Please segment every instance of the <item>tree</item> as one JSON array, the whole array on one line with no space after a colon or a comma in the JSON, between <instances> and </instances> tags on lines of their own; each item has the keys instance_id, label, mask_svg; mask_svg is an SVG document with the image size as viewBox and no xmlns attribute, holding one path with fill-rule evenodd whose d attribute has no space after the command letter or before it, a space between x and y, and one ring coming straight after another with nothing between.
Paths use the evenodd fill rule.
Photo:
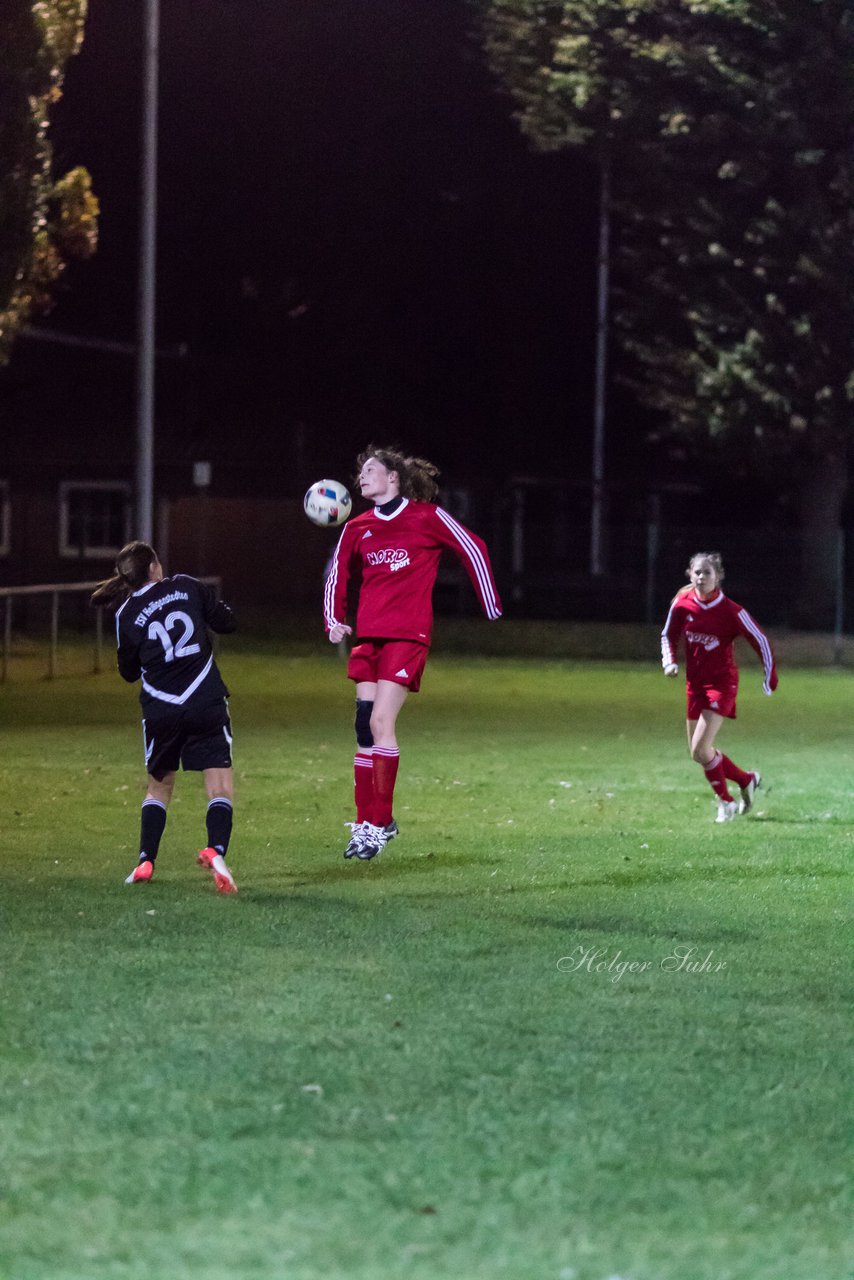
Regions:
<instances>
[{"instance_id":1,"label":"tree","mask_svg":"<svg viewBox=\"0 0 854 1280\"><path fill-rule=\"evenodd\" d=\"M77 167L57 181L52 177L52 153L47 134L49 107L59 99L65 62L80 48L87 0L0 0L0 40L4 53L0 69L0 364L7 362L16 333L31 317L49 311L56 285L70 257L89 257L96 249L98 205L87 170Z\"/></svg>"},{"instance_id":2,"label":"tree","mask_svg":"<svg viewBox=\"0 0 854 1280\"><path fill-rule=\"evenodd\" d=\"M674 431L722 438L758 467L793 478L805 538L802 583L810 620L819 620L832 570L854 432L854 11L847 0L494 0L485 11L486 45L493 65L516 99L519 123L541 148L584 147L610 167L621 236L617 254L623 282L615 317L635 385L643 401L663 411Z\"/></svg>"}]
</instances>

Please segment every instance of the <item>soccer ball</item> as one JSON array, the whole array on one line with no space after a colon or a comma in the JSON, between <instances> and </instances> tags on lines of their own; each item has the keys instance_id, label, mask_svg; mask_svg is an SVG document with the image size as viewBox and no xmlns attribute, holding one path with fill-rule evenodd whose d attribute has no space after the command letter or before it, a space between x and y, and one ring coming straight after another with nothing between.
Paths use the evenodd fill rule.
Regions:
<instances>
[{"instance_id":1,"label":"soccer ball","mask_svg":"<svg viewBox=\"0 0 854 1280\"><path fill-rule=\"evenodd\" d=\"M304 497L304 510L309 519L315 524L321 526L334 526L342 524L348 519L352 510L352 501L349 493L345 486L339 482L325 478L311 486Z\"/></svg>"}]
</instances>

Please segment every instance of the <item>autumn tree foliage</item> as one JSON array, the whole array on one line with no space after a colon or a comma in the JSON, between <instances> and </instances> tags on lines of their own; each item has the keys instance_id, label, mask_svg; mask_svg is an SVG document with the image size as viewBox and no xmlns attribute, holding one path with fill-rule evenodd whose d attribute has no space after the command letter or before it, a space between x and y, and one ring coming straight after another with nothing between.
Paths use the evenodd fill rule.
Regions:
<instances>
[{"instance_id":1,"label":"autumn tree foliage","mask_svg":"<svg viewBox=\"0 0 854 1280\"><path fill-rule=\"evenodd\" d=\"M673 431L722 437L734 445L740 460L790 481L805 532L807 591L813 616L826 584L848 479L854 425L854 8L848 0L492 0L482 6L486 47L493 66L514 97L520 126L540 148L584 148L610 169L617 226L617 260L622 286L617 298L616 325L640 397L664 413Z\"/></svg>"},{"instance_id":2,"label":"autumn tree foliage","mask_svg":"<svg viewBox=\"0 0 854 1280\"><path fill-rule=\"evenodd\" d=\"M96 249L98 204L87 171L79 166L57 180L52 174L52 154L48 134L50 108L60 97L64 65L81 45L87 0L0 0L0 287L0 364L7 362L16 333L31 318L50 310L56 285L70 257L89 257Z\"/></svg>"}]
</instances>

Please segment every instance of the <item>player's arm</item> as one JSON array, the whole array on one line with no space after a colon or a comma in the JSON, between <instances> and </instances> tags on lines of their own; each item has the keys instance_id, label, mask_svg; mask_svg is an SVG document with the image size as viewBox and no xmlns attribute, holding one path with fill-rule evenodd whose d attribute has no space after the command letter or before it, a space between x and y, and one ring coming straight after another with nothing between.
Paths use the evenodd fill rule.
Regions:
<instances>
[{"instance_id":1,"label":"player's arm","mask_svg":"<svg viewBox=\"0 0 854 1280\"><path fill-rule=\"evenodd\" d=\"M736 616L736 622L740 631L757 653L762 663L764 676L763 683L763 690L768 697L774 692L778 684L778 679L775 660L772 648L768 638L746 609L740 608Z\"/></svg>"},{"instance_id":2,"label":"player's arm","mask_svg":"<svg viewBox=\"0 0 854 1280\"><path fill-rule=\"evenodd\" d=\"M117 662L119 673L126 682L133 683L141 677L141 664L139 656L139 648L136 638L128 634L121 625L120 610L116 617L117 647Z\"/></svg>"},{"instance_id":3,"label":"player's arm","mask_svg":"<svg viewBox=\"0 0 854 1280\"><path fill-rule=\"evenodd\" d=\"M358 543L352 526L348 524L344 528L331 557L324 589L324 626L331 642L338 643L346 636L352 634L352 628L346 622L348 591L352 573L352 563Z\"/></svg>"},{"instance_id":4,"label":"player's arm","mask_svg":"<svg viewBox=\"0 0 854 1280\"><path fill-rule=\"evenodd\" d=\"M668 676L676 676L678 672L677 656L679 640L684 629L686 616L685 610L680 606L686 592L679 592L672 602L661 635L661 660L664 673Z\"/></svg>"},{"instance_id":5,"label":"player's arm","mask_svg":"<svg viewBox=\"0 0 854 1280\"><path fill-rule=\"evenodd\" d=\"M502 605L498 594L486 545L480 537L454 519L447 511L437 506L434 511L436 536L441 545L451 550L464 566L472 583L484 613L489 620L496 620L502 616Z\"/></svg>"},{"instance_id":6,"label":"player's arm","mask_svg":"<svg viewBox=\"0 0 854 1280\"><path fill-rule=\"evenodd\" d=\"M224 601L217 598L216 591L212 585L199 582L201 596L203 616L208 627L217 634L231 634L237 629L237 622L233 609Z\"/></svg>"}]
</instances>

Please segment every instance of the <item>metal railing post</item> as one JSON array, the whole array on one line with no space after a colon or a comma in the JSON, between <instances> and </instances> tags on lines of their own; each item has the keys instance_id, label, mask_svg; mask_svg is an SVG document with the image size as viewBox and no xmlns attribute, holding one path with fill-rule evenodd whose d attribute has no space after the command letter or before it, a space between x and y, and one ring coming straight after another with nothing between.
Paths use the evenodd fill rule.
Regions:
<instances>
[{"instance_id":1,"label":"metal railing post","mask_svg":"<svg viewBox=\"0 0 854 1280\"><path fill-rule=\"evenodd\" d=\"M11 652L11 637L12 611L13 599L11 595L6 597L5 605L4 628L3 650L2 661L2 676L0 679L5 682L7 677L9 660Z\"/></svg>"},{"instance_id":2,"label":"metal railing post","mask_svg":"<svg viewBox=\"0 0 854 1280\"><path fill-rule=\"evenodd\" d=\"M103 610L99 608L95 610L95 646L93 672L97 674L101 673L103 669L102 657L103 639Z\"/></svg>"},{"instance_id":3,"label":"metal railing post","mask_svg":"<svg viewBox=\"0 0 854 1280\"><path fill-rule=\"evenodd\" d=\"M839 529L837 533L836 560L836 578L833 659L835 664L842 664L844 649L844 587L845 565L845 534L843 529Z\"/></svg>"},{"instance_id":4,"label":"metal railing post","mask_svg":"<svg viewBox=\"0 0 854 1280\"><path fill-rule=\"evenodd\" d=\"M55 678L57 674L59 599L59 592L53 591L51 597L51 630L49 656L48 678Z\"/></svg>"}]
</instances>

